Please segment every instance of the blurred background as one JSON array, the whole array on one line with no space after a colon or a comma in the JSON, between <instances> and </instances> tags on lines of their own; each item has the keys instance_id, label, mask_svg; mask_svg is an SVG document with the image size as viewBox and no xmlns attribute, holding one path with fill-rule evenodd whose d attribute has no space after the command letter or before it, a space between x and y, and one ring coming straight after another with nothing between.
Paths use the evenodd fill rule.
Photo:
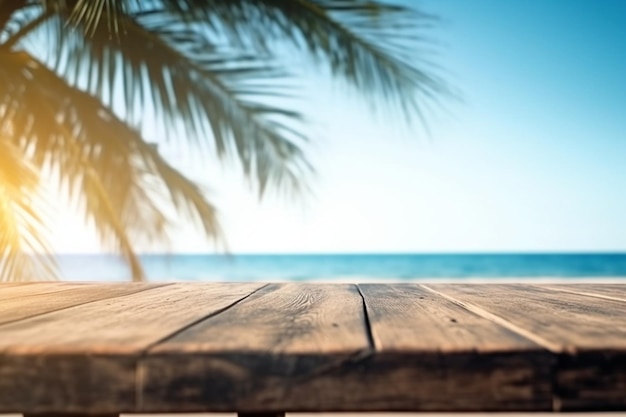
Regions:
<instances>
[{"instance_id":1,"label":"blurred background","mask_svg":"<svg viewBox=\"0 0 626 417\"><path fill-rule=\"evenodd\" d=\"M167 139L155 115L148 115L141 127L145 140L156 143L160 154L187 176L205 187L219 211L226 245L216 244L198 231L198 226L180 221L168 245L136 243L144 262L148 279L362 279L446 277L626 277L626 209L624 157L626 153L626 4L620 0L472 0L396 1L438 16L428 28L415 27L415 34L425 38L424 46L414 51L416 62L425 58L436 65L433 70L452 87L453 94L423 108L425 124L418 121L408 125L397 108L371 110L371 103L302 57L279 45L277 53L295 77L296 99L271 99L301 112L308 118L305 128L310 141L303 146L315 170L309 182L311 192L295 198L271 192L260 201L238 169L211 159L200 160L193 151ZM93 227L84 225L62 199L51 223L50 239L64 279L86 279L84 265L97 265L94 279L127 280L131 275L123 261L107 256ZM215 256L216 252L234 255L226 258Z\"/></svg>"}]
</instances>

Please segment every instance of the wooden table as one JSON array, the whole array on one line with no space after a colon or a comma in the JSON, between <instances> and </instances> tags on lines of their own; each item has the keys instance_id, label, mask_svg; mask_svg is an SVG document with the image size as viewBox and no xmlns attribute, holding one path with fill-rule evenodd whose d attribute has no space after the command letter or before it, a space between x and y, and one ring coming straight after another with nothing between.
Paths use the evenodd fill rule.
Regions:
<instances>
[{"instance_id":1,"label":"wooden table","mask_svg":"<svg viewBox=\"0 0 626 417\"><path fill-rule=\"evenodd\" d=\"M28 415L91 414L234 411L244 414L279 414L285 411L402 411L447 410L455 411L626 410L626 285L367 284L363 285L333 284L192 283L150 284L25 283L0 285L0 413L22 412Z\"/></svg>"}]
</instances>

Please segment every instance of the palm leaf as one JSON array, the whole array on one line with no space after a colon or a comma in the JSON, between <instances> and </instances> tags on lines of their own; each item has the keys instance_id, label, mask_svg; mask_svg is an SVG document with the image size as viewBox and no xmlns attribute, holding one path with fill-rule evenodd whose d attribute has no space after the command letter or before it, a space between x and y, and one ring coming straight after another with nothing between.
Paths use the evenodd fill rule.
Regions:
<instances>
[{"instance_id":1,"label":"palm leaf","mask_svg":"<svg viewBox=\"0 0 626 417\"><path fill-rule=\"evenodd\" d=\"M122 252L129 263L135 278L140 279L144 274L130 242L142 239L149 241L166 241L168 221L162 213L164 204L168 201L194 221L199 221L207 235L214 238L221 236L214 206L207 201L201 189L192 183L165 162L143 139L96 99L88 94L68 85L55 74L33 58L24 54L12 54L2 60L16 65L4 65L0 70L0 78L11 79L11 91L0 91L0 96L13 98L5 104L5 118L20 128L12 136L26 142L28 148L33 150L32 158L39 166L58 172L62 187L86 216L86 221L93 221L104 243ZM28 66L29 72L21 71Z\"/></svg>"},{"instance_id":2,"label":"palm leaf","mask_svg":"<svg viewBox=\"0 0 626 417\"><path fill-rule=\"evenodd\" d=\"M93 94L106 98L110 103L123 94L126 123L138 124L134 109L150 108L164 124L164 131L176 132L175 126L182 120L186 130L180 136L195 139L198 146L213 151L220 157L236 155L246 175L256 184L261 195L269 184L279 189L297 190L304 186L305 180L311 169L301 149L306 138L295 129L301 120L300 113L264 103L263 99L284 80L284 73L269 64L268 59L240 53L225 46L211 43L197 29L176 27L177 22L165 13L151 12L132 17L116 17L124 22L128 35L122 42L109 42L108 24L102 19L102 30L96 30L90 38L77 33L66 33L62 41L65 50L56 63L57 70L73 85L81 85ZM123 69L117 69L119 62L123 64Z\"/></svg>"},{"instance_id":3,"label":"palm leaf","mask_svg":"<svg viewBox=\"0 0 626 417\"><path fill-rule=\"evenodd\" d=\"M15 13L24 8L28 4L28 0L0 0L0 41L5 36L10 35L15 29L15 24L11 23Z\"/></svg>"},{"instance_id":4,"label":"palm leaf","mask_svg":"<svg viewBox=\"0 0 626 417\"><path fill-rule=\"evenodd\" d=\"M301 133L302 115L289 109L286 67L277 64L276 46L291 45L361 92L376 109L381 102L391 108L399 106L409 120L415 115L423 119L423 110L450 92L421 53L426 44L419 31L435 22L432 17L402 6L394 6L382 1L353 0L0 0L0 133L10 155L20 151L24 166L58 175L60 189L84 213L86 221L94 223L104 243L124 254L136 279L144 274L130 242L167 240L170 223L164 203L193 221L200 222L208 237L220 235L215 209L201 189L169 165L139 134L145 114L154 114L170 138L184 137L183 143L238 163L262 196L267 188L296 191L304 187L312 169L303 153L308 137ZM33 190L19 186L2 191L3 218L7 223L6 236L18 236L20 224L31 224L23 219L40 211L29 212L14 190ZM4 246L11 249L12 269L26 268L28 258L19 257L27 247L43 242L36 227L24 232L26 244L6 238ZM281 96L281 105L270 104L275 95ZM30 221L39 226L42 219L32 217Z\"/></svg>"},{"instance_id":5,"label":"palm leaf","mask_svg":"<svg viewBox=\"0 0 626 417\"><path fill-rule=\"evenodd\" d=\"M45 219L41 217L47 211L39 189L39 174L33 165L29 163L24 151L6 137L10 129L6 124L4 129L0 129L0 282L14 280L36 280L57 278L58 274L54 260L48 256L50 249L45 238L46 234Z\"/></svg>"},{"instance_id":6,"label":"palm leaf","mask_svg":"<svg viewBox=\"0 0 626 417\"><path fill-rule=\"evenodd\" d=\"M170 0L136 2L120 0L101 0L97 2L82 2L69 12L71 16L92 16L71 20L92 30L98 25L107 30L107 38L118 37L127 38L111 28L128 28L123 24L124 16L136 16L156 10L160 13L166 13L178 22L190 23L202 28L202 32L210 39L226 39L229 45L245 49L256 55L270 52L274 44L287 42L316 59L319 64L327 66L333 74L342 78L370 98L373 105L380 103L401 107L407 116L420 115L429 102L438 102L439 97L451 94L450 90L440 78L435 75L436 68L425 58L428 44L422 33L436 22L436 18L409 7L394 5L382 1L362 0ZM103 2L109 4L108 9L118 11L116 15L107 16L102 7Z\"/></svg>"},{"instance_id":7,"label":"palm leaf","mask_svg":"<svg viewBox=\"0 0 626 417\"><path fill-rule=\"evenodd\" d=\"M120 113L128 123L138 127L145 112L137 115L136 110L149 108L163 123L164 131L195 140L204 147L212 137L212 149L220 156L237 156L245 173L257 185L261 195L269 184L291 190L302 186L311 168L301 152L304 135L300 134L300 114L265 104L270 91L278 89L285 74L272 64L269 44L286 41L307 52L359 90L370 94L373 103L381 102L400 106L407 117L416 114L423 119L423 112L429 100L434 102L447 91L443 82L430 73L427 61L415 58L415 47L422 47L421 39L415 34L415 26L432 24L433 18L410 8L363 0L217 0L179 1L67 0L63 2L49 0L45 2L46 11L54 10L56 14L47 27L56 28L58 41L55 67L70 83L101 97L110 108L123 96L125 105ZM180 135L176 129L182 125L184 130Z\"/></svg>"}]
</instances>

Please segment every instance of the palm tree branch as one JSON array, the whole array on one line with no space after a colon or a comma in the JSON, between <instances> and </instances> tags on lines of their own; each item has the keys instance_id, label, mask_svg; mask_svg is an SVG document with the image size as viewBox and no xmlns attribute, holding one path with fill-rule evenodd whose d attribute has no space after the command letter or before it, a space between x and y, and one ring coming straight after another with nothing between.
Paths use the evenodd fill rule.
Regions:
<instances>
[{"instance_id":1,"label":"palm tree branch","mask_svg":"<svg viewBox=\"0 0 626 417\"><path fill-rule=\"evenodd\" d=\"M420 44L420 38L410 33L420 21L433 21L433 17L408 8L369 1L297 0L285 3L278 0L259 0L259 3L275 10L281 18L286 20L285 31L296 30L300 36L291 38L297 47L303 42L311 53L327 61L335 75L340 75L362 92L373 92L376 99L381 95L387 100L401 105L408 116L419 109L419 98L432 98L449 93L446 85L429 70L426 60L417 58L421 66L415 65L417 57L407 55L406 50L412 50ZM394 31L389 31L387 24L394 24Z\"/></svg>"},{"instance_id":2,"label":"palm tree branch","mask_svg":"<svg viewBox=\"0 0 626 417\"><path fill-rule=\"evenodd\" d=\"M451 91L440 78L435 75L433 66L425 58L424 39L417 35L416 27L424 28L436 21L434 17L408 7L389 4L381 1L361 0L243 0L176 0L148 1L132 5L122 0L108 0L118 5L118 10L127 5L123 12L107 18L105 13L99 13L99 19L120 21L124 14L137 17L159 8L178 22L203 26L207 35L218 39L227 37L231 45L247 47L256 54L271 53L270 43L290 43L300 49L303 45L309 54L317 58L318 63L327 63L333 74L341 77L372 100L374 107L381 103L400 106L409 121L414 114L420 115L429 102L439 103L439 98L452 95ZM91 8L101 7L84 2L82 7ZM413 53L417 48L422 52L417 56ZM120 36L109 31L106 36ZM93 26L94 22L91 18L88 23Z\"/></svg>"},{"instance_id":3,"label":"palm tree branch","mask_svg":"<svg viewBox=\"0 0 626 417\"><path fill-rule=\"evenodd\" d=\"M182 120L186 122L188 136L206 144L206 137L213 137L218 156L237 154L245 173L256 181L261 195L268 184L297 189L310 167L301 150L294 140L303 140L302 136L290 135L289 125L299 122L301 115L296 112L266 105L262 109L261 104L249 98L255 93L262 96L265 90L254 87L253 80L268 80L270 87L272 79L280 78L281 73L256 57L234 54L224 56L219 53L209 54L219 47L211 43L196 31L183 32L189 38L183 51L173 46L175 40L167 37L180 36L180 32L173 34L163 20L142 25L140 21L127 17L123 23L128 35L124 42L112 43L102 37L107 35L106 13L101 22L102 31L96 31L85 46L91 53L86 56L87 62L97 63L87 72L94 75L90 84L92 93L103 85L114 85L117 77L124 77L126 109L152 102L161 119L168 121ZM81 59L70 62L61 70L72 84L78 82L75 69L87 63ZM124 71L114 71L99 65L105 62L116 62L119 58L127 66ZM238 89L243 76L251 80L242 95ZM144 89L143 76L152 87L150 91Z\"/></svg>"},{"instance_id":4,"label":"palm tree branch","mask_svg":"<svg viewBox=\"0 0 626 417\"><path fill-rule=\"evenodd\" d=\"M15 86L22 76L23 95L13 98L13 103L19 103L21 112L28 112L38 121L27 126L17 126L13 139L21 141L28 139L37 146L34 151L41 153L53 152L56 168L60 170L61 176L73 186L69 188L81 187L84 209L89 217L93 218L101 239L111 239L115 241L131 268L133 279L138 280L144 279L141 264L134 251L119 217L119 208L114 207L98 173L85 154L85 148L78 140L75 127L59 121L62 114L64 101L69 98L68 91L58 91L66 84L33 57L23 52L18 54L3 54L4 71L13 69L12 73L6 75ZM36 139L51 135L56 139L45 141ZM56 145L60 141L63 148L60 155L58 145L51 149L50 145ZM28 70L24 71L24 60L26 60ZM9 63L15 64L15 68L9 68ZM44 126L47 132L40 132Z\"/></svg>"},{"instance_id":5,"label":"palm tree branch","mask_svg":"<svg viewBox=\"0 0 626 417\"><path fill-rule=\"evenodd\" d=\"M17 101L27 104L37 116L38 124L21 123L25 127L18 135L27 138L36 146L38 154L52 154L55 165L68 185L70 197L75 196L77 191L89 198L83 199L84 209L96 222L96 226L106 228L101 236L110 238L114 236L128 257L132 248L126 242L119 242L119 233L123 230L139 238L164 242L168 237L166 228L171 222L162 215L168 201L182 214L189 219L200 222L206 235L213 238L221 238L221 231L218 224L214 206L206 200L202 190L165 162L154 149L97 99L71 86L31 57L28 68L33 72L28 89L23 88L29 95L22 95ZM62 145L46 136L50 134L63 139ZM29 109L22 106L16 114L24 114ZM140 276L137 262L133 276ZM115 214L115 218L99 218L108 214ZM40 108L42 102L48 103L48 107ZM41 164L45 159L39 158Z\"/></svg>"},{"instance_id":6,"label":"palm tree branch","mask_svg":"<svg viewBox=\"0 0 626 417\"><path fill-rule=\"evenodd\" d=\"M216 15L224 16L224 25L238 25L237 33L243 32L250 38L266 38L274 36L279 40L288 40L298 47L305 45L310 53L327 61L335 74L342 76L361 91L382 93L387 99L395 98L402 104L416 105L414 94L407 94L407 87L432 98L439 94L447 94L448 90L442 81L427 71L410 63L409 59L414 62L416 57L406 55L405 51L417 45L420 39L411 33L417 24L435 21L434 17L407 7L393 5L375 1L353 0L295 0L287 2L280 0L231 0L227 6L221 1L203 1ZM265 18L252 21L253 11ZM263 39L249 41L254 45L265 43ZM393 24L393 31L388 30L388 24ZM421 65L426 63L420 59Z\"/></svg>"},{"instance_id":7,"label":"palm tree branch","mask_svg":"<svg viewBox=\"0 0 626 417\"><path fill-rule=\"evenodd\" d=\"M0 130L0 281L23 280L36 280L53 279L58 277L57 264L45 253L50 253L50 248L45 238L46 232L45 224L37 208L41 208L43 203L39 188L39 176L37 171L28 161L22 149L6 137L7 132L4 128L4 135Z\"/></svg>"},{"instance_id":8,"label":"palm tree branch","mask_svg":"<svg viewBox=\"0 0 626 417\"><path fill-rule=\"evenodd\" d=\"M11 19L14 13L24 8L27 4L29 0L0 0L0 31L6 28L7 24Z\"/></svg>"},{"instance_id":9,"label":"palm tree branch","mask_svg":"<svg viewBox=\"0 0 626 417\"><path fill-rule=\"evenodd\" d=\"M48 8L40 14L34 19L31 20L26 24L20 28L17 32L13 34L4 42L0 44L0 48L4 48L8 50L13 48L21 39L27 36L52 17L54 16L54 12Z\"/></svg>"}]
</instances>

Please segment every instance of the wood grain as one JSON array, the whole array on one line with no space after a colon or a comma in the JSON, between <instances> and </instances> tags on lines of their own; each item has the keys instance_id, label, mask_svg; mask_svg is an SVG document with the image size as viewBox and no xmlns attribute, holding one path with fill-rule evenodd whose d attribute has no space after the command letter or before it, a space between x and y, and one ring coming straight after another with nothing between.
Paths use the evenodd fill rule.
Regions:
<instances>
[{"instance_id":1,"label":"wood grain","mask_svg":"<svg viewBox=\"0 0 626 417\"><path fill-rule=\"evenodd\" d=\"M206 317L228 307L260 287L262 284L172 284L125 296L88 303L0 326L0 412L50 413L66 411L92 413L131 412L135 410L137 399L136 395L139 390L136 369L139 358L149 346Z\"/></svg>"},{"instance_id":2,"label":"wood grain","mask_svg":"<svg viewBox=\"0 0 626 417\"><path fill-rule=\"evenodd\" d=\"M80 305L0 326L0 352L57 354L61 353L120 354L141 352L153 344L210 315L223 309L240 300L260 288L264 284L171 284L136 293L102 300ZM94 293L100 293L100 288L94 288Z\"/></svg>"},{"instance_id":3,"label":"wood grain","mask_svg":"<svg viewBox=\"0 0 626 417\"><path fill-rule=\"evenodd\" d=\"M383 408L392 404L397 410L466 411L515 410L550 410L552 406L551 374L554 358L548 351L516 333L457 305L442 297L413 284L367 284L360 285L366 304L377 354L373 360L380 372L364 376L371 379L368 384L375 393L368 402L370 407ZM418 385L413 381L429 381Z\"/></svg>"},{"instance_id":4,"label":"wood grain","mask_svg":"<svg viewBox=\"0 0 626 417\"><path fill-rule=\"evenodd\" d=\"M593 286L597 294L583 295L584 286L552 288L548 285L404 284L288 284L190 283L144 286L133 284L84 284L71 289L59 284L0 285L0 291L31 287L38 290L13 293L0 303L0 357L0 413L55 414L109 414L147 412L237 411L244 415L277 414L287 411L452 411L597 410L626 410L626 301L606 297L624 290L626 286Z\"/></svg>"},{"instance_id":5,"label":"wood grain","mask_svg":"<svg viewBox=\"0 0 626 417\"><path fill-rule=\"evenodd\" d=\"M554 290L574 293L601 298L603 298L626 302L626 285L610 284L546 284L541 286L543 287Z\"/></svg>"},{"instance_id":6,"label":"wood grain","mask_svg":"<svg viewBox=\"0 0 626 417\"><path fill-rule=\"evenodd\" d=\"M626 349L626 303L564 292L557 292L541 286L507 284L497 285L464 285L440 284L428 286L460 301L474 304L503 318L509 322L524 329L545 341L545 345L558 352L573 352L592 349Z\"/></svg>"},{"instance_id":7,"label":"wood grain","mask_svg":"<svg viewBox=\"0 0 626 417\"><path fill-rule=\"evenodd\" d=\"M44 354L28 354L12 355L0 353L0 413L13 413L42 414L47 413L70 414L84 413L89 414L116 414L122 412L132 412L135 408L135 382L136 358L125 356L86 354L82 355Z\"/></svg>"},{"instance_id":8,"label":"wood grain","mask_svg":"<svg viewBox=\"0 0 626 417\"><path fill-rule=\"evenodd\" d=\"M514 332L463 308L456 304L415 284L363 284L359 286L365 299L374 339L378 350L387 352L398 351L456 352L535 351L543 349L535 343Z\"/></svg>"},{"instance_id":9,"label":"wood grain","mask_svg":"<svg viewBox=\"0 0 626 417\"><path fill-rule=\"evenodd\" d=\"M0 324L11 322L91 302L124 295L132 294L158 287L165 284L131 283L121 284L95 284L70 288L63 284L58 285L59 291L51 291L55 286L44 292L38 292L32 295L5 299L0 304ZM25 287L37 291L39 284L31 284ZM21 285L15 288L22 288Z\"/></svg>"},{"instance_id":10,"label":"wood grain","mask_svg":"<svg viewBox=\"0 0 626 417\"><path fill-rule=\"evenodd\" d=\"M141 412L173 412L172 404L178 404L181 411L206 411L277 412L295 410L316 410L351 406L350 396L363 394L346 391L344 384L348 371L359 366L360 358L370 353L362 300L354 285L276 284L264 289L231 309L197 324L169 340L154 347L142 362L142 373L146 387L140 407Z\"/></svg>"},{"instance_id":11,"label":"wood grain","mask_svg":"<svg viewBox=\"0 0 626 417\"><path fill-rule=\"evenodd\" d=\"M626 408L626 303L617 301L551 290L542 286L520 285L442 285L431 285L435 290L501 317L514 328L518 328L536 336L536 340L548 347L556 354L558 362L554 374L555 404L561 410L622 410Z\"/></svg>"},{"instance_id":12,"label":"wood grain","mask_svg":"<svg viewBox=\"0 0 626 417\"><path fill-rule=\"evenodd\" d=\"M13 298L29 296L40 294L65 291L65 290L83 287L90 284L78 283L52 282L25 282L23 283L0 283L0 301L7 300Z\"/></svg>"}]
</instances>

